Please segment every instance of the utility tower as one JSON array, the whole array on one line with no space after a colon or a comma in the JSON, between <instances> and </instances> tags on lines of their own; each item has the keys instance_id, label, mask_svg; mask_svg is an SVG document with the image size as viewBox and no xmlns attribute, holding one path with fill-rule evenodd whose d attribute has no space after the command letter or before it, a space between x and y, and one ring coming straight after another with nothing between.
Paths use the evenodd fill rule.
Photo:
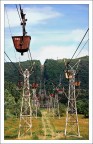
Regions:
<instances>
[{"instance_id":1,"label":"utility tower","mask_svg":"<svg viewBox=\"0 0 93 144\"><path fill-rule=\"evenodd\" d=\"M54 102L54 111L57 107L57 110L59 118L60 120L60 115L59 106L59 102L58 93L59 92L55 93Z\"/></svg>"},{"instance_id":2,"label":"utility tower","mask_svg":"<svg viewBox=\"0 0 93 144\"><path fill-rule=\"evenodd\" d=\"M36 94L36 89L37 91L38 84L34 83L32 85L32 94L33 92L32 101L32 108L34 109L35 107L35 113L37 119L37 110L40 106L40 104L38 98Z\"/></svg>"},{"instance_id":3,"label":"utility tower","mask_svg":"<svg viewBox=\"0 0 93 144\"><path fill-rule=\"evenodd\" d=\"M55 107L56 106L59 118L60 120L60 116L59 103L59 94L62 94L63 93L62 88L62 83L61 85L62 77L60 73L59 83L58 88L56 88L55 96L54 103L54 109Z\"/></svg>"},{"instance_id":4,"label":"utility tower","mask_svg":"<svg viewBox=\"0 0 93 144\"><path fill-rule=\"evenodd\" d=\"M60 119L60 112L59 107L60 109L59 104L59 99L60 101L59 95L61 94L62 95L64 91L63 89L64 89L62 86L61 80L62 82L62 77L60 73L59 83L57 87L55 88L54 89L55 93L54 91L55 95L54 100L54 110L57 109L57 111L59 119Z\"/></svg>"},{"instance_id":5,"label":"utility tower","mask_svg":"<svg viewBox=\"0 0 93 144\"><path fill-rule=\"evenodd\" d=\"M65 132L65 136L68 136L66 135L71 136L69 135L73 136L71 135L76 136L80 136L79 125L78 121L77 108L76 103L76 99L78 95L76 93L75 87L78 87L80 84L79 80L78 83L75 79L75 75L76 77L78 67L80 62L80 59L74 66L70 66L68 63L67 69L68 68L70 69L68 71L68 69L66 70L65 73L66 77L69 81L69 90L67 98L68 98L68 105L66 113L66 121Z\"/></svg>"},{"instance_id":6,"label":"utility tower","mask_svg":"<svg viewBox=\"0 0 93 144\"><path fill-rule=\"evenodd\" d=\"M49 113L51 108L53 116L53 119L55 114L54 105L54 99L55 95L53 93L49 95L49 105L48 109L49 107Z\"/></svg>"},{"instance_id":7,"label":"utility tower","mask_svg":"<svg viewBox=\"0 0 93 144\"><path fill-rule=\"evenodd\" d=\"M31 135L32 137L32 111L31 107L30 94L30 87L29 82L30 72L27 68L24 72L21 68L21 74L23 75L24 79L23 91L22 100L21 107L20 118L19 129L18 138L23 137L21 136Z\"/></svg>"}]
</instances>

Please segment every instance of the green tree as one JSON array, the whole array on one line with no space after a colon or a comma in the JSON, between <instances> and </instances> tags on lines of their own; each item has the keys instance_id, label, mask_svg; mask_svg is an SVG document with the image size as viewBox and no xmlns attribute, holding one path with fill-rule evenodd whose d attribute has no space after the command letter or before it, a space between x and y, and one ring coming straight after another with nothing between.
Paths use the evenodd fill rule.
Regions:
<instances>
[{"instance_id":1,"label":"green tree","mask_svg":"<svg viewBox=\"0 0 93 144\"><path fill-rule=\"evenodd\" d=\"M8 117L12 117L15 113L15 105L16 105L14 97L10 94L8 90L6 89L4 93L4 109L5 119Z\"/></svg>"},{"instance_id":2,"label":"green tree","mask_svg":"<svg viewBox=\"0 0 93 144\"><path fill-rule=\"evenodd\" d=\"M60 115L61 117L65 115L66 111L66 106L63 104L59 103L59 114L58 113L58 109L56 108L55 112L55 116L59 116L60 113Z\"/></svg>"},{"instance_id":3,"label":"green tree","mask_svg":"<svg viewBox=\"0 0 93 144\"><path fill-rule=\"evenodd\" d=\"M89 117L89 101L86 99L81 99L83 100L78 100L77 103L77 109L78 113L83 114L84 114L84 117Z\"/></svg>"}]
</instances>

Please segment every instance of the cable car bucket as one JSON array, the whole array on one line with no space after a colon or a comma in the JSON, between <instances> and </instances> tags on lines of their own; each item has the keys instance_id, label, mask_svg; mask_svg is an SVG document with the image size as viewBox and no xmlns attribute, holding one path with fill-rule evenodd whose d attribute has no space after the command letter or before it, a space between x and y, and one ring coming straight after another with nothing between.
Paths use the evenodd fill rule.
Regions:
<instances>
[{"instance_id":1,"label":"cable car bucket","mask_svg":"<svg viewBox=\"0 0 93 144\"><path fill-rule=\"evenodd\" d=\"M29 48L31 37L26 35L27 33L25 29L27 19L25 17L26 14L23 13L23 9L21 9L21 4L20 6L20 10L21 22L23 34L23 36L12 36L13 43L16 50L17 51L21 53L22 56L23 54L23 53L28 51L29 49Z\"/></svg>"},{"instance_id":2,"label":"cable car bucket","mask_svg":"<svg viewBox=\"0 0 93 144\"><path fill-rule=\"evenodd\" d=\"M23 54L23 53L28 51L30 44L31 37L29 36L12 36L13 43L16 50L17 51L21 53L22 56Z\"/></svg>"},{"instance_id":3,"label":"cable car bucket","mask_svg":"<svg viewBox=\"0 0 93 144\"><path fill-rule=\"evenodd\" d=\"M75 83L72 83L76 86L80 86L81 81L80 83L80 81L76 81Z\"/></svg>"}]
</instances>

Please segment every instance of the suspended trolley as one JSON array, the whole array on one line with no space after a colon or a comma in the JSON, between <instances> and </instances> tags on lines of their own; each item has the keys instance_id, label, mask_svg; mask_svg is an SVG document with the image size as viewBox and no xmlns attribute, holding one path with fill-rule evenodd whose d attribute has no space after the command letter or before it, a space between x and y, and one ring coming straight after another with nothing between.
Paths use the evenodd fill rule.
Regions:
<instances>
[{"instance_id":1,"label":"suspended trolley","mask_svg":"<svg viewBox=\"0 0 93 144\"><path fill-rule=\"evenodd\" d=\"M32 85L32 89L36 89L38 86L38 84L37 83L33 83Z\"/></svg>"},{"instance_id":2,"label":"suspended trolley","mask_svg":"<svg viewBox=\"0 0 93 144\"><path fill-rule=\"evenodd\" d=\"M23 54L23 53L28 51L29 49L31 37L29 36L12 36L13 41L14 45L14 46L16 50L17 51L21 53L22 56Z\"/></svg>"},{"instance_id":3,"label":"suspended trolley","mask_svg":"<svg viewBox=\"0 0 93 144\"><path fill-rule=\"evenodd\" d=\"M77 81L73 84L76 86L80 86L80 81Z\"/></svg>"},{"instance_id":4,"label":"suspended trolley","mask_svg":"<svg viewBox=\"0 0 93 144\"><path fill-rule=\"evenodd\" d=\"M72 76L72 71L70 70L66 70L65 73L65 77L68 79L72 79L73 75Z\"/></svg>"},{"instance_id":5,"label":"suspended trolley","mask_svg":"<svg viewBox=\"0 0 93 144\"><path fill-rule=\"evenodd\" d=\"M26 35L27 33L25 29L25 27L27 19L25 19L25 14L23 13L23 9L21 9L21 4L20 6L20 10L21 22L23 33L23 35L21 36L12 36L13 43L16 50L17 51L21 53L22 56L23 54L23 53L28 51L29 49L30 44L31 36L28 36Z\"/></svg>"}]
</instances>

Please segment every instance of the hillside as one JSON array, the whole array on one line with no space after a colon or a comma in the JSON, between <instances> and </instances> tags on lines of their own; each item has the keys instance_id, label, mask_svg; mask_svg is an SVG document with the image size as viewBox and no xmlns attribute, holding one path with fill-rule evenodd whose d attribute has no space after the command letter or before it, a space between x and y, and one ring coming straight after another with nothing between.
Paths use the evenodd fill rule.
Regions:
<instances>
[{"instance_id":1,"label":"hillside","mask_svg":"<svg viewBox=\"0 0 93 144\"><path fill-rule=\"evenodd\" d=\"M13 64L10 62L8 62L4 64L4 77L5 81L11 82L15 84L17 84L19 80L19 79L23 81L23 76L18 72L21 70L19 66L19 65L18 61L17 63L13 63ZM41 64L39 60L33 60L34 63L35 61L34 70L33 68L34 72L31 74L30 79L30 83L33 83L34 81L39 82L40 81L41 73L41 67L40 69L41 65ZM31 68L32 64L29 60L28 61L22 62L20 62L21 68L22 66L23 71L28 68L29 70Z\"/></svg>"},{"instance_id":2,"label":"hillside","mask_svg":"<svg viewBox=\"0 0 93 144\"><path fill-rule=\"evenodd\" d=\"M56 86L57 84L58 86L60 75L61 73L62 79L61 77L62 83L64 86L68 84L68 80L65 77L65 73L64 75L65 68L64 61L63 59L55 60L51 59L47 59L44 64L44 66L41 66L41 64L39 60L32 60L35 61L34 71L35 71L30 77L30 83L33 83L35 81L38 83L40 83L41 78L43 83L44 78L46 82L46 87L47 87L52 83L50 82L54 82ZM85 89L86 87L88 90L89 80L89 58L90 57L86 56L81 58L80 57L81 61L79 65L79 78L81 82L81 88ZM17 84L20 76L23 81L23 79L22 76L19 75L18 70L13 66L11 62L8 62L4 64L4 75L5 81L12 82L16 84ZM26 62L21 62L21 65L24 71L27 67L28 69L31 65L30 61L24 61ZM79 59L74 59L72 60L70 65L73 66L78 60ZM17 68L19 69L18 63L14 63ZM69 61L67 58L66 61Z\"/></svg>"},{"instance_id":3,"label":"hillside","mask_svg":"<svg viewBox=\"0 0 93 144\"><path fill-rule=\"evenodd\" d=\"M30 77L30 84L32 84L34 82L38 83L39 85L37 92L38 93L40 89L40 81L41 83L41 87L42 91L44 88L44 84L45 82L46 94L49 95L49 93L53 93L53 88L54 90L53 83L54 85L54 86L58 86L60 78L60 74L61 74L61 78L62 88L63 86L65 90L68 95L68 81L65 77L65 72L64 74L65 69L64 60L62 59L59 60L47 59L42 67L41 64L39 60L35 60L34 71ZM6 116L11 114L15 115L19 115L20 105L21 101L21 97L20 93L17 89L17 85L19 80L23 81L23 77L18 73L19 66L18 68L18 63L14 63L16 67L12 66L12 63L5 63L5 68L4 73L5 77L5 84L4 82L5 88L5 110ZM87 118L89 114L89 89L88 91L89 85L89 57L87 56L84 57L80 58L81 60L78 71L79 71L79 79L81 82L79 97L76 99L78 100L77 103L78 113L84 114ZM31 65L32 64L28 61L24 62L22 62L21 65L24 71L27 67L28 69ZM67 99L64 95L60 95L60 103L67 105ZM45 104L47 103L47 98L44 94L42 98L40 95L41 99L40 103ZM77 59L73 59L70 64L72 66L79 60ZM8 101L10 103L11 101L11 105L7 105ZM67 58L66 61L69 61ZM15 68L17 67L17 69ZM14 111L13 109L14 107ZM8 108L8 112L7 110Z\"/></svg>"}]
</instances>

